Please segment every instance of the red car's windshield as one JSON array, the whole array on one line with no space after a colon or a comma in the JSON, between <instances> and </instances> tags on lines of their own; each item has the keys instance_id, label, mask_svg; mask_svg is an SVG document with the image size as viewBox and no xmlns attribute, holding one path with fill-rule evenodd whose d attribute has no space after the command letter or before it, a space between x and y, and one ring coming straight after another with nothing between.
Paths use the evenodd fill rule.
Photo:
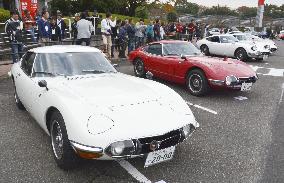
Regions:
<instances>
[{"instance_id":1,"label":"red car's windshield","mask_svg":"<svg viewBox=\"0 0 284 183\"><path fill-rule=\"evenodd\" d=\"M179 55L177 56L184 55L200 55L201 53L193 44L185 42L180 42L182 43L164 43L163 46L164 55Z\"/></svg>"}]
</instances>

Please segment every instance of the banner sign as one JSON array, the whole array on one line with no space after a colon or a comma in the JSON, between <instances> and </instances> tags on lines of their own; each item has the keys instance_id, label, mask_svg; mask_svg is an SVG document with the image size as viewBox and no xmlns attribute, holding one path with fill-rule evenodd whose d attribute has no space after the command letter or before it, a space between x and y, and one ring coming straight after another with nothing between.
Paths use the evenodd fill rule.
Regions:
<instances>
[{"instance_id":1,"label":"banner sign","mask_svg":"<svg viewBox=\"0 0 284 183\"><path fill-rule=\"evenodd\" d=\"M35 17L36 16L36 12L38 7L38 0L20 0L20 8L22 15L23 18L24 16L24 11L27 10L29 11L32 17Z\"/></svg>"}]
</instances>

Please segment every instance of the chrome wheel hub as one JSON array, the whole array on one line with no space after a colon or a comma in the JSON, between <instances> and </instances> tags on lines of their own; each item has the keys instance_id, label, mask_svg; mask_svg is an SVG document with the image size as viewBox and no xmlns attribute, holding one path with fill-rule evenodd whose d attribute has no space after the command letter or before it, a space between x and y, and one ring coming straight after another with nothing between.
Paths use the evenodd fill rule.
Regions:
<instances>
[{"instance_id":1,"label":"chrome wheel hub","mask_svg":"<svg viewBox=\"0 0 284 183\"><path fill-rule=\"evenodd\" d=\"M200 92L202 89L202 79L200 75L196 74L192 74L189 78L188 85L189 89L193 92Z\"/></svg>"},{"instance_id":2,"label":"chrome wheel hub","mask_svg":"<svg viewBox=\"0 0 284 183\"><path fill-rule=\"evenodd\" d=\"M52 145L53 151L57 159L61 159L63 155L63 136L62 131L58 122L57 121L53 121L52 123L51 130L51 135Z\"/></svg>"}]
</instances>

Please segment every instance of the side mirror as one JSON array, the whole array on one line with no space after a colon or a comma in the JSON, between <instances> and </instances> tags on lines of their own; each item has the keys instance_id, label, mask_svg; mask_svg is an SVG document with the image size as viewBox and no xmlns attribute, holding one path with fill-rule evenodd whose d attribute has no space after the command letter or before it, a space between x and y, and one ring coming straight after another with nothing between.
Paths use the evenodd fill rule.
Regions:
<instances>
[{"instance_id":1,"label":"side mirror","mask_svg":"<svg viewBox=\"0 0 284 183\"><path fill-rule=\"evenodd\" d=\"M182 55L181 54L181 59L182 59L186 60L186 56Z\"/></svg>"},{"instance_id":2,"label":"side mirror","mask_svg":"<svg viewBox=\"0 0 284 183\"><path fill-rule=\"evenodd\" d=\"M112 65L114 68L118 68L120 66L118 64L114 64Z\"/></svg>"},{"instance_id":3,"label":"side mirror","mask_svg":"<svg viewBox=\"0 0 284 183\"><path fill-rule=\"evenodd\" d=\"M146 74L146 78L152 80L153 78L153 74L152 73L148 71Z\"/></svg>"},{"instance_id":4,"label":"side mirror","mask_svg":"<svg viewBox=\"0 0 284 183\"><path fill-rule=\"evenodd\" d=\"M39 86L41 87L45 87L46 89L47 90L48 90L47 86L47 82L44 80L40 80L38 83Z\"/></svg>"}]
</instances>

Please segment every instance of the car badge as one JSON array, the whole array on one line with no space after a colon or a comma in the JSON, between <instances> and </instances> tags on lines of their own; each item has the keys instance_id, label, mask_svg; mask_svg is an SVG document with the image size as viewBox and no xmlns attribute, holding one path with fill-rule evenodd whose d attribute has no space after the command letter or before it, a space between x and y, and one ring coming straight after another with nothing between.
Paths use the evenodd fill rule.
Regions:
<instances>
[{"instance_id":1,"label":"car badge","mask_svg":"<svg viewBox=\"0 0 284 183\"><path fill-rule=\"evenodd\" d=\"M159 142L155 140L153 140L150 144L150 150L154 151L160 147L161 142Z\"/></svg>"}]
</instances>

